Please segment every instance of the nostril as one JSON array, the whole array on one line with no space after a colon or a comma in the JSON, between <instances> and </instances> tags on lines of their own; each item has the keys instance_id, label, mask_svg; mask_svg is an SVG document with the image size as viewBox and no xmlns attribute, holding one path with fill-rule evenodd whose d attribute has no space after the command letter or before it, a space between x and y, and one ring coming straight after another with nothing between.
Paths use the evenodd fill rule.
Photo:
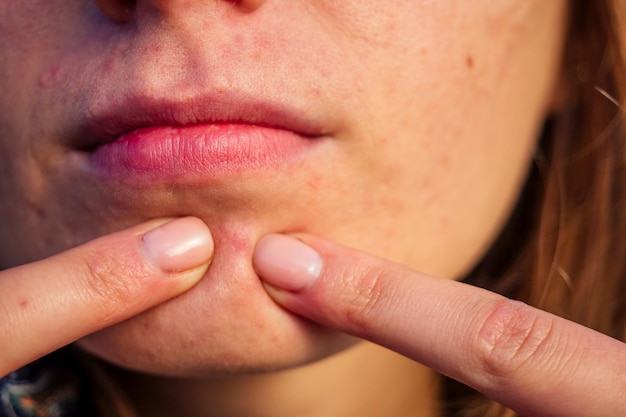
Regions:
<instances>
[{"instance_id":1,"label":"nostril","mask_svg":"<svg viewBox=\"0 0 626 417\"><path fill-rule=\"evenodd\" d=\"M95 4L104 16L117 23L126 23L130 21L136 7L136 0L94 0Z\"/></svg>"},{"instance_id":2,"label":"nostril","mask_svg":"<svg viewBox=\"0 0 626 417\"><path fill-rule=\"evenodd\" d=\"M261 6L265 1L266 0L226 0L228 4L229 3L230 3L245 12L251 12L255 10Z\"/></svg>"}]
</instances>

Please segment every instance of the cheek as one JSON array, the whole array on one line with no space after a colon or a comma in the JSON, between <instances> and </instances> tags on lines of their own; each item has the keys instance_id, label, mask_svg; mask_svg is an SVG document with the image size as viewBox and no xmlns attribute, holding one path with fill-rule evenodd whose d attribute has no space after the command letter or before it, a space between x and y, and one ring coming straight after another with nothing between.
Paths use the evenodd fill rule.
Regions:
<instances>
[{"instance_id":1,"label":"cheek","mask_svg":"<svg viewBox=\"0 0 626 417\"><path fill-rule=\"evenodd\" d=\"M8 267L37 259L55 252L69 237L59 212L69 208L67 195L59 185L59 166L62 162L64 150L52 141L60 139L59 120L67 114L67 104L75 99L68 85L77 78L68 77L67 68L73 66L70 59L58 64L64 46L70 44L82 27L90 25L88 13L90 2L71 2L59 0L31 0L20 2L0 1L0 101L0 211L0 230L11 238L0 240L0 267Z\"/></svg>"},{"instance_id":2,"label":"cheek","mask_svg":"<svg viewBox=\"0 0 626 417\"><path fill-rule=\"evenodd\" d=\"M459 277L472 267L497 234L516 200L526 175L557 76L561 48L565 7L563 2L544 3L532 2L522 7L511 2L503 3L496 8L485 8L490 13L460 13L453 18L433 19L426 32L407 41L400 37L394 40L395 60L390 60L386 49L373 54L372 66L360 72L361 84L368 86L367 93L359 96L360 106L355 109L355 118L362 122L356 131L364 151L360 169L372 182L372 203L379 214L368 217L378 222L376 230L380 230L378 248L389 247L383 255L438 276ZM441 5L439 12L449 12L451 7Z\"/></svg>"},{"instance_id":3,"label":"cheek","mask_svg":"<svg viewBox=\"0 0 626 417\"><path fill-rule=\"evenodd\" d=\"M412 135L395 134L392 138L374 139L380 144L371 156L371 164L364 163L354 170L354 178L344 180L354 188L344 190L344 196L358 188L366 191L358 198L354 199L355 206L336 208L343 213L352 212L353 218L342 219L336 224L351 228L341 238L351 245L436 276L458 278L471 268L486 249L506 219L520 189L530 162L535 141L535 133L509 142L484 132L433 126L422 134Z\"/></svg>"}]
</instances>

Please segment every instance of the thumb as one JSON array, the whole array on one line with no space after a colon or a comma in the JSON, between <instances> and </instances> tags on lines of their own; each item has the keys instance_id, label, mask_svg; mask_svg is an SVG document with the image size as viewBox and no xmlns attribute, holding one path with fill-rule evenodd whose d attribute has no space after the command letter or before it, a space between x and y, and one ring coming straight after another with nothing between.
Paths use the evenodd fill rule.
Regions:
<instances>
[{"instance_id":1,"label":"thumb","mask_svg":"<svg viewBox=\"0 0 626 417\"><path fill-rule=\"evenodd\" d=\"M291 311L326 326L364 338L387 347L468 385L524 415L557 416L626 415L626 400L617 387L623 386L626 345L605 335L521 303L484 290L451 280L431 277L381 259L310 236L301 236L302 241L283 235L271 235L263 238L257 245L253 260L256 271L265 282L268 292L278 303Z\"/></svg>"}]
</instances>

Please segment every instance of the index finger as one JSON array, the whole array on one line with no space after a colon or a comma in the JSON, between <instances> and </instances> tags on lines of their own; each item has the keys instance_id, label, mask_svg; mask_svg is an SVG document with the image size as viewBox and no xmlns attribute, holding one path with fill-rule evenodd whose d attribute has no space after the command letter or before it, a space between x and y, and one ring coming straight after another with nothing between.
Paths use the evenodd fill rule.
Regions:
<instances>
[{"instance_id":1,"label":"index finger","mask_svg":"<svg viewBox=\"0 0 626 417\"><path fill-rule=\"evenodd\" d=\"M0 377L44 355L91 333L124 320L179 294L192 286L205 274L213 249L213 242L208 228L198 219L189 217L165 222L161 221L151 222L101 238L47 259L0 272Z\"/></svg>"},{"instance_id":2,"label":"index finger","mask_svg":"<svg viewBox=\"0 0 626 417\"><path fill-rule=\"evenodd\" d=\"M305 243L282 235L270 235L257 245L253 264L261 278L271 286L267 288L276 301L291 311L327 326L373 341L414 359L470 386L524 415L541 416L559 416L626 415L626 402L623 395L626 370L626 348L621 342L566 320L482 289L450 280L430 277L401 266L309 236L301 238Z\"/></svg>"}]
</instances>

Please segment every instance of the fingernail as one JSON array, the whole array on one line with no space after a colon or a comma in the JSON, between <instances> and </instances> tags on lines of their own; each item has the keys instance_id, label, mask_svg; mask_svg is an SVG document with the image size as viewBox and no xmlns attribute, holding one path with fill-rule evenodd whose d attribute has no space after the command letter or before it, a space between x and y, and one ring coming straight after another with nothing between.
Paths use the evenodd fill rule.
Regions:
<instances>
[{"instance_id":1,"label":"fingernail","mask_svg":"<svg viewBox=\"0 0 626 417\"><path fill-rule=\"evenodd\" d=\"M274 234L263 237L256 246L253 258L253 264L256 271L265 282L275 287L290 291L300 290L316 281L323 269L323 259L317 252L307 245L296 239L288 236Z\"/></svg>"},{"instance_id":2,"label":"fingernail","mask_svg":"<svg viewBox=\"0 0 626 417\"><path fill-rule=\"evenodd\" d=\"M172 273L187 271L205 264L209 261L213 252L213 239L207 226L199 219L192 217L187 217L173 220L162 225L144 235L142 239L142 250L147 260L165 272Z\"/></svg>"}]
</instances>

